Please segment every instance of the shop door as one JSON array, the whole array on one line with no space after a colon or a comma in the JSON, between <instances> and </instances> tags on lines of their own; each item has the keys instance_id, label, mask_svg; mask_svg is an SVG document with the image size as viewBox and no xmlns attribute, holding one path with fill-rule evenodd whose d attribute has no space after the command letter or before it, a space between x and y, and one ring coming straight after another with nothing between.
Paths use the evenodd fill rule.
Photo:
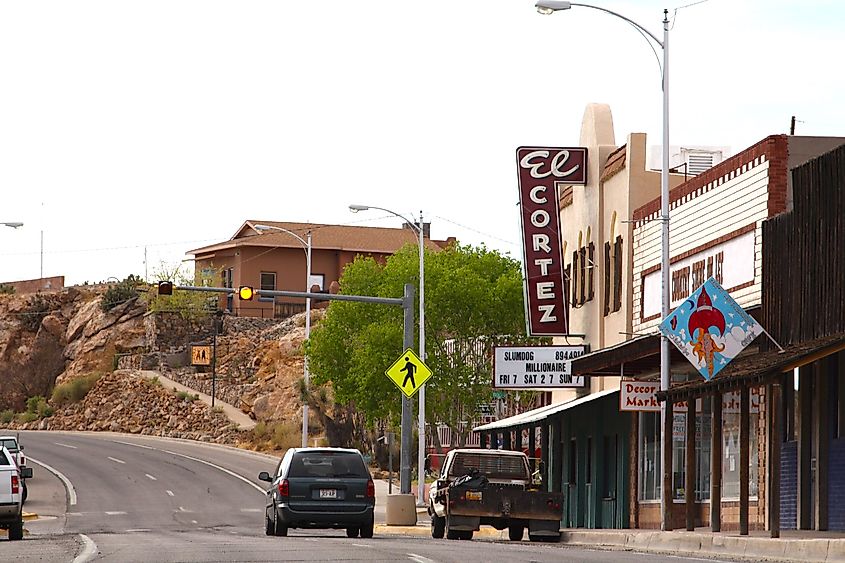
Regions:
<instances>
[{"instance_id":1,"label":"shop door","mask_svg":"<svg viewBox=\"0 0 845 563\"><path fill-rule=\"evenodd\" d=\"M618 493L617 488L618 462L618 435L604 436L603 447L602 487L603 491L601 500L600 523L600 528L612 528L617 527L616 522Z\"/></svg>"}]
</instances>

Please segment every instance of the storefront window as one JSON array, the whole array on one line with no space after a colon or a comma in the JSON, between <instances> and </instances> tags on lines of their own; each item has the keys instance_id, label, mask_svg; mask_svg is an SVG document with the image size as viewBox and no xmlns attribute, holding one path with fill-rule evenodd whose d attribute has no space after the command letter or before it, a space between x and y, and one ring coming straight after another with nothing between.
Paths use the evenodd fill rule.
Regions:
<instances>
[{"instance_id":1,"label":"storefront window","mask_svg":"<svg viewBox=\"0 0 845 563\"><path fill-rule=\"evenodd\" d=\"M723 446L722 469L723 473L722 494L724 500L735 500L739 498L740 444L740 399L739 392L724 394L723 399ZM760 397L759 388L751 388L750 392L749 457L749 497L756 497L758 493L758 443L757 429L759 413Z\"/></svg>"},{"instance_id":2,"label":"storefront window","mask_svg":"<svg viewBox=\"0 0 845 563\"><path fill-rule=\"evenodd\" d=\"M660 467L660 413L654 412L640 412L639 417L639 498L644 501L659 500L661 488Z\"/></svg>"}]
</instances>

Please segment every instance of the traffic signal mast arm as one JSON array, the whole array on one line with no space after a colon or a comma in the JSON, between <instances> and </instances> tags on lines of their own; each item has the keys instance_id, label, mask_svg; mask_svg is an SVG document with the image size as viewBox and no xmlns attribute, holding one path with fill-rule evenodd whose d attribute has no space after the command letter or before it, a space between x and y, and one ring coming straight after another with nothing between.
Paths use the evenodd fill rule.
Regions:
<instances>
[{"instance_id":1,"label":"traffic signal mast arm","mask_svg":"<svg viewBox=\"0 0 845 563\"><path fill-rule=\"evenodd\" d=\"M381 304L403 306L405 302L404 298L384 298L378 297L305 292L274 290L267 290L255 289L253 291L255 296L262 297L277 297L310 298L315 300L330 301L346 301ZM201 286L173 286L173 289L180 290L197 291L215 293L238 294L242 288L207 287Z\"/></svg>"}]
</instances>

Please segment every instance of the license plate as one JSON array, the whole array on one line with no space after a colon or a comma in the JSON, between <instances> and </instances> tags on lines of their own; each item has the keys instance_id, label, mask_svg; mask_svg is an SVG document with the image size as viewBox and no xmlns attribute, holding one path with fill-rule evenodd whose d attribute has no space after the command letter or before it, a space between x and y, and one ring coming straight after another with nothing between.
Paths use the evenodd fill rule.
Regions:
<instances>
[{"instance_id":1,"label":"license plate","mask_svg":"<svg viewBox=\"0 0 845 563\"><path fill-rule=\"evenodd\" d=\"M319 498L324 499L333 499L337 498L337 489L320 489L319 494Z\"/></svg>"},{"instance_id":2,"label":"license plate","mask_svg":"<svg viewBox=\"0 0 845 563\"><path fill-rule=\"evenodd\" d=\"M466 494L466 500L481 501L482 499L482 492L480 491L468 491Z\"/></svg>"}]
</instances>

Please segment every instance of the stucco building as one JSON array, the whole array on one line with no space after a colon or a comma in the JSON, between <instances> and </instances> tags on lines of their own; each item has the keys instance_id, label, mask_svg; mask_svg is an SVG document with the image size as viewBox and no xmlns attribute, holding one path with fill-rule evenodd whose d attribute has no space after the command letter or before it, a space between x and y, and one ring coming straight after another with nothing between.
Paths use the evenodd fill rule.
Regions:
<instances>
[{"instance_id":1,"label":"stucco building","mask_svg":"<svg viewBox=\"0 0 845 563\"><path fill-rule=\"evenodd\" d=\"M361 254L382 261L406 245L418 246L418 232L409 225L399 228L393 228L247 220L240 226L229 240L189 251L195 258L195 272L204 272L219 279L220 286L234 288L248 285L257 289L300 291L316 286L322 291L328 291L332 283L339 280L345 266ZM279 297L273 298L265 297L243 302L233 295L221 299L220 307L240 316L283 317L305 310L301 299ZM423 226L425 248L435 252L457 242L453 237L443 240L432 240L429 236L429 224ZM305 242L311 236L311 277L306 286L307 263ZM274 227L266 231L257 229L256 224Z\"/></svg>"}]
</instances>

